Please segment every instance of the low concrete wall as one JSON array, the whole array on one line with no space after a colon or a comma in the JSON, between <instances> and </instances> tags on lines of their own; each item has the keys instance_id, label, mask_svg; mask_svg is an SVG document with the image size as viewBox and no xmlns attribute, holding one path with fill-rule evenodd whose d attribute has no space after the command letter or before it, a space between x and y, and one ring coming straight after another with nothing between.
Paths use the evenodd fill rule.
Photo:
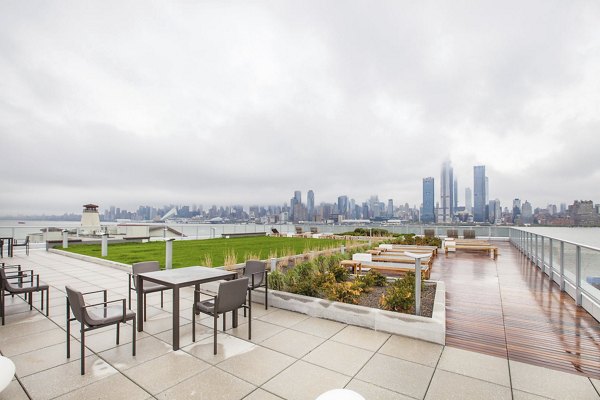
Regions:
<instances>
[{"instance_id":1,"label":"low concrete wall","mask_svg":"<svg viewBox=\"0 0 600 400\"><path fill-rule=\"evenodd\" d=\"M439 344L445 345L446 324L445 313L445 284L441 281L434 281L437 285L432 318L416 316L356 305L348 304L273 290L269 290L268 300L270 305L279 308L302 313L314 317L323 318L349 324L423 340ZM255 290L252 297L253 302L262 304L264 300L264 289L260 288Z\"/></svg>"},{"instance_id":2,"label":"low concrete wall","mask_svg":"<svg viewBox=\"0 0 600 400\"><path fill-rule=\"evenodd\" d=\"M128 264L120 263L100 258L83 255L57 249L51 248L46 251L53 253L59 254L63 256L70 257L76 259L114 268L126 272L131 272L131 266Z\"/></svg>"}]
</instances>

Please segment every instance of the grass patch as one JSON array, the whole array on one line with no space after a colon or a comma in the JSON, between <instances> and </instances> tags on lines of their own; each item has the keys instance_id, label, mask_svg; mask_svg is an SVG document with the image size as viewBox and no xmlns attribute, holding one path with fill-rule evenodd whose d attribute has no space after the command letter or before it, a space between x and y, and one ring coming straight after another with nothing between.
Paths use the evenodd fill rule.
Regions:
<instances>
[{"instance_id":1,"label":"grass patch","mask_svg":"<svg viewBox=\"0 0 600 400\"><path fill-rule=\"evenodd\" d=\"M344 244L343 240L273 237L242 237L240 238L200 240L177 240L173 242L173 268L203 265L207 266L207 261L211 261L212 266L224 266L226 261L231 265L234 259L238 264L244 262L248 259L265 259L273 257L281 257L303 253L308 249L315 251L337 248ZM108 243L108 257L101 257L101 244L71 244L65 251L109 260L126 264L131 264L136 262L158 260L163 268L165 261L166 246L164 242L135 243L118 243L112 244Z\"/></svg>"}]
</instances>

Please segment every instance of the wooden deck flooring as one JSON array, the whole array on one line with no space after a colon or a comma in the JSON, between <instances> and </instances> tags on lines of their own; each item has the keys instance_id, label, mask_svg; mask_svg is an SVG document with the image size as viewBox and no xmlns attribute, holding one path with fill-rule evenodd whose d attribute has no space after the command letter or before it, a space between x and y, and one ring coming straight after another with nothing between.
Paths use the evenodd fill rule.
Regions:
<instances>
[{"instance_id":1,"label":"wooden deck flooring","mask_svg":"<svg viewBox=\"0 0 600 400\"><path fill-rule=\"evenodd\" d=\"M478 252L462 252L438 255L433 264L431 279L444 281L446 285L447 325L446 345L455 347L583 375L600 379L600 323L582 308L577 306L572 298L564 292L543 273L529 262L518 250L507 242L501 242L499 246L500 256L495 260Z\"/></svg>"}]
</instances>

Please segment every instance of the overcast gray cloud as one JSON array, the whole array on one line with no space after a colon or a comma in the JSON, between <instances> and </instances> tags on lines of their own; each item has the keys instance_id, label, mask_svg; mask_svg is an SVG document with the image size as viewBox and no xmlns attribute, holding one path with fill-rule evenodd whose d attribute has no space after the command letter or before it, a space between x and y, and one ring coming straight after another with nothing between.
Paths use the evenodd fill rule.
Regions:
<instances>
[{"instance_id":1,"label":"overcast gray cloud","mask_svg":"<svg viewBox=\"0 0 600 400\"><path fill-rule=\"evenodd\" d=\"M473 165L485 163L490 182L490 198L499 198L505 207L515 196L539 206L582 199L600 200L600 2L590 1L423 2L393 1L332 1L292 2L4 1L0 3L0 113L1 179L0 214L77 212L88 202L132 208L140 204L283 204L297 190L314 189L317 201L333 201L343 193L360 202L373 194L402 203L421 204L422 177L439 177L442 161L452 159L459 185L459 204L464 202L464 188L473 186Z\"/></svg>"}]
</instances>

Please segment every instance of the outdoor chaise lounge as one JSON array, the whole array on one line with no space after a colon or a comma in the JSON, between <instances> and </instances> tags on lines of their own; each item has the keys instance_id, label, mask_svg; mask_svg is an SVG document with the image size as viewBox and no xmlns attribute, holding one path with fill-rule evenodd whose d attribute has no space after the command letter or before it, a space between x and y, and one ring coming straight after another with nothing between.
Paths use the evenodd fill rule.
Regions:
<instances>
[{"instance_id":1,"label":"outdoor chaise lounge","mask_svg":"<svg viewBox=\"0 0 600 400\"><path fill-rule=\"evenodd\" d=\"M101 290L84 293L78 291L66 285L67 298L66 303L67 315L66 313L67 358L70 358L70 322L76 320L80 322L81 368L81 375L85 375L85 332L116 324L116 344L119 345L119 328L121 323L131 320L133 324L132 331L132 355L136 356L136 313L126 308L126 299L121 299L108 301L107 296L107 290ZM83 296L96 293L103 293L103 301L98 303L87 305ZM72 311L74 318L70 317Z\"/></svg>"},{"instance_id":2,"label":"outdoor chaise lounge","mask_svg":"<svg viewBox=\"0 0 600 400\"><path fill-rule=\"evenodd\" d=\"M2 325L5 325L5 295L12 295L24 294L28 300L30 310L33 309L32 297L34 292L41 292L40 302L42 311L44 308L44 290L46 293L46 316L48 316L49 308L49 286L39 280L39 274L34 274L32 270L22 270L20 265L8 266L3 265L0 269L0 309L2 321Z\"/></svg>"}]
</instances>

